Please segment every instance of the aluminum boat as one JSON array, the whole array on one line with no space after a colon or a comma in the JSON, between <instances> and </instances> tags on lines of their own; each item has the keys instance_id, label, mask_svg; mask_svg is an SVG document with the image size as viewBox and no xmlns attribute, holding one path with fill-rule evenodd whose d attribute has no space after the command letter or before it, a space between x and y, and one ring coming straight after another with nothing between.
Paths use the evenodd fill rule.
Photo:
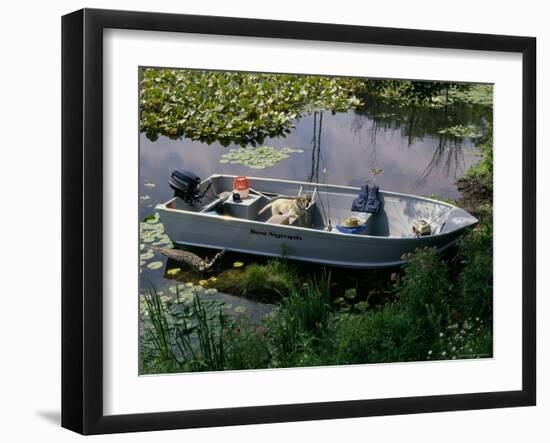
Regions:
<instances>
[{"instance_id":1,"label":"aluminum boat","mask_svg":"<svg viewBox=\"0 0 550 443\"><path fill-rule=\"evenodd\" d=\"M194 189L189 193L178 193L172 198L156 207L167 234L175 244L226 250L324 264L334 266L360 269L394 267L404 263L403 255L422 247L434 247L441 251L448 248L468 229L477 224L477 219L464 210L450 204L423 197L379 190L380 211L375 214L361 214L364 227L359 233L342 232L335 227L354 214L350 208L360 189L352 187L277 179L248 177L249 192L247 197L237 201L233 199L234 175L213 175L202 181L193 175ZM260 212L266 205L280 198L294 198L303 193L310 195L310 203L297 217L288 219L284 225L270 222L271 210ZM422 232L413 229L420 221L423 225Z\"/></svg>"}]
</instances>

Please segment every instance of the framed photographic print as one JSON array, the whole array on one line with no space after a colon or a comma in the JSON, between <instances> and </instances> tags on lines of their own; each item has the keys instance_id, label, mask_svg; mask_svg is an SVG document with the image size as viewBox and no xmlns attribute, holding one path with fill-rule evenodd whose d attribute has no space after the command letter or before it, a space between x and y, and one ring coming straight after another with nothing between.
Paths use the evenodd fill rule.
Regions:
<instances>
[{"instance_id":1,"label":"framed photographic print","mask_svg":"<svg viewBox=\"0 0 550 443\"><path fill-rule=\"evenodd\" d=\"M107 433L535 405L536 394L535 315L536 203L535 156L535 38L231 18L84 9L62 17L62 157L63 163L62 426L84 434Z\"/></svg>"}]
</instances>

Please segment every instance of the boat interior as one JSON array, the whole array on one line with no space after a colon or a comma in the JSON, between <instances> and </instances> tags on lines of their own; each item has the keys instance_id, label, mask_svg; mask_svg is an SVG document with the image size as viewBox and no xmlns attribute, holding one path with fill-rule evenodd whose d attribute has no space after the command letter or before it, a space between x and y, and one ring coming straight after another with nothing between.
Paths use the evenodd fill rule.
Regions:
<instances>
[{"instance_id":1,"label":"boat interior","mask_svg":"<svg viewBox=\"0 0 550 443\"><path fill-rule=\"evenodd\" d=\"M270 224L279 224L333 232L344 235L364 235L386 237L414 237L419 235L413 231L413 224L419 220L426 220L430 224L429 235L444 233L459 228L455 223L447 223L453 216L453 210L468 214L458 208L432 200L406 195L379 192L381 207L377 214L358 213L351 211L352 202L357 197L352 188L312 183L297 183L266 179L250 179L250 187L247 196L239 201L233 200L233 176L213 176L200 184L202 196L200 201L190 203L176 197L166 204L169 208L202 213L214 216L230 217ZM280 199L295 199L301 195L306 195L310 198L307 207L302 210L298 217L274 217L270 208L262 212L264 207ZM364 225L359 234L342 233L335 227L350 217L355 217Z\"/></svg>"}]
</instances>

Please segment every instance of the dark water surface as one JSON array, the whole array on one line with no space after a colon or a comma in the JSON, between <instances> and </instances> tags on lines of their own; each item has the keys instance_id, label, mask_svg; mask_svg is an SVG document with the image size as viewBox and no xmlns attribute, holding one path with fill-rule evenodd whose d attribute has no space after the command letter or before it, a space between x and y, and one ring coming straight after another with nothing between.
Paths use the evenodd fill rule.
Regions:
<instances>
[{"instance_id":1,"label":"dark water surface","mask_svg":"<svg viewBox=\"0 0 550 443\"><path fill-rule=\"evenodd\" d=\"M381 168L382 172L376 178L376 183L384 190L427 196L436 195L445 198L455 198L459 195L454 181L479 160L477 147L470 139L457 140L438 133L441 129L454 124L480 124L483 115L473 106L452 106L448 110L399 107L368 98L364 108L359 111L351 110L345 113L318 112L297 119L293 131L285 137L266 139L261 146L288 147L304 150L272 166L259 170L236 164L219 163L221 156L237 146L222 147L218 142L210 145L188 139L172 140L161 136L155 143L147 139L144 134L140 134L140 219L154 212L154 206L169 199L173 194L167 183L173 169L185 169L193 172L203 179L214 173L243 175L309 181L341 185L359 186L367 179L373 179L372 168ZM162 270L149 270L144 268L142 276L156 285L162 285L165 281Z\"/></svg>"}]
</instances>

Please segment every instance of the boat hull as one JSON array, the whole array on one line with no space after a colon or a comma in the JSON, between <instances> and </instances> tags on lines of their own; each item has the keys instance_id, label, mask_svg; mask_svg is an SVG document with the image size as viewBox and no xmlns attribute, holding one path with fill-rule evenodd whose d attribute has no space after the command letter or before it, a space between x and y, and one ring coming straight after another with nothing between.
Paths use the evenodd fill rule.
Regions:
<instances>
[{"instance_id":1,"label":"boat hull","mask_svg":"<svg viewBox=\"0 0 550 443\"><path fill-rule=\"evenodd\" d=\"M399 266L404 263L403 254L425 247L434 247L440 250L450 247L462 233L462 229L441 235L415 238L394 238L347 235L334 232L319 231L311 229L303 229L221 218L195 214L188 214L184 217L165 213L160 215L166 232L175 244L212 248L273 257L284 257L289 259L349 268L369 269Z\"/></svg>"}]
</instances>

